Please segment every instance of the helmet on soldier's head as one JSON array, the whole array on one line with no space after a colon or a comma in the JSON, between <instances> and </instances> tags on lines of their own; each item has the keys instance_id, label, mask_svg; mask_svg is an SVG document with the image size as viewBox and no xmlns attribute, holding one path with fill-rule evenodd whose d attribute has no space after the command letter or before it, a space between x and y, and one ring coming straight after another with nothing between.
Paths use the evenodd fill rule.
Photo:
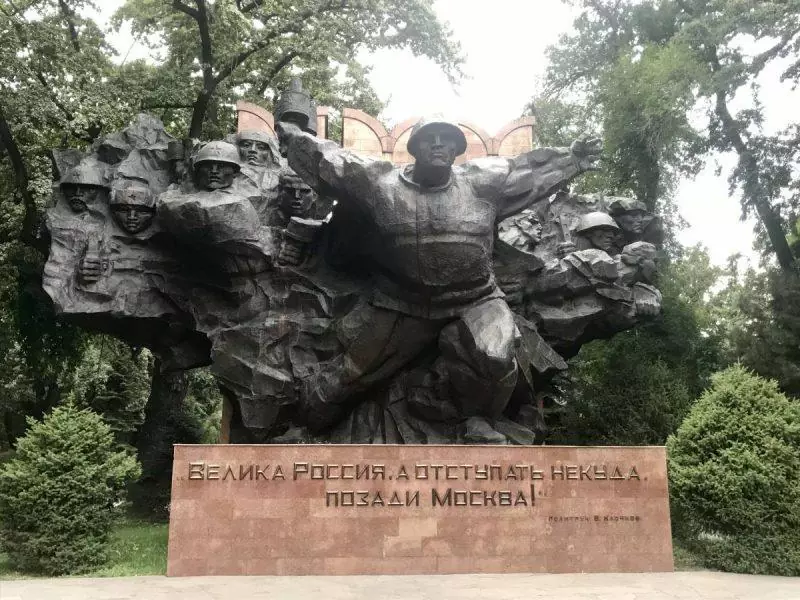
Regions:
<instances>
[{"instance_id":1,"label":"helmet on soldier's head","mask_svg":"<svg viewBox=\"0 0 800 600\"><path fill-rule=\"evenodd\" d=\"M615 217L626 213L636 212L647 213L647 207L644 203L633 198L620 197L614 199L609 206L610 213Z\"/></svg>"},{"instance_id":2,"label":"helmet on soldier's head","mask_svg":"<svg viewBox=\"0 0 800 600\"><path fill-rule=\"evenodd\" d=\"M256 130L245 130L241 131L236 134L236 140L239 141L247 140L260 142L271 145L274 138L264 131Z\"/></svg>"},{"instance_id":3,"label":"helmet on soldier's head","mask_svg":"<svg viewBox=\"0 0 800 600\"><path fill-rule=\"evenodd\" d=\"M203 162L220 162L235 165L237 172L240 168L239 153L236 147L232 144L222 141L212 141L202 147L195 157L194 164L197 165Z\"/></svg>"},{"instance_id":4,"label":"helmet on soldier's head","mask_svg":"<svg viewBox=\"0 0 800 600\"><path fill-rule=\"evenodd\" d=\"M70 185L79 185L109 189L110 186L106 179L104 167L98 161L86 161L80 163L67 173L60 183L61 186Z\"/></svg>"},{"instance_id":5,"label":"helmet on soldier's head","mask_svg":"<svg viewBox=\"0 0 800 600\"><path fill-rule=\"evenodd\" d=\"M407 150L412 156L416 156L421 135L428 132L438 132L450 134L456 140L456 157L466 152L467 146L466 137L460 128L454 123L446 120L441 115L436 115L431 117L424 117L417 122L412 129L407 144Z\"/></svg>"},{"instance_id":6,"label":"helmet on soldier's head","mask_svg":"<svg viewBox=\"0 0 800 600\"><path fill-rule=\"evenodd\" d=\"M608 228L619 232L619 227L611 216L603 212L596 211L585 214L581 217L578 227L576 229L576 233L584 233L591 230L599 228Z\"/></svg>"},{"instance_id":7,"label":"helmet on soldier's head","mask_svg":"<svg viewBox=\"0 0 800 600\"><path fill-rule=\"evenodd\" d=\"M111 206L136 206L150 208L155 208L155 198L151 190L145 185L139 183L122 187L115 187L112 192L110 203Z\"/></svg>"}]
</instances>

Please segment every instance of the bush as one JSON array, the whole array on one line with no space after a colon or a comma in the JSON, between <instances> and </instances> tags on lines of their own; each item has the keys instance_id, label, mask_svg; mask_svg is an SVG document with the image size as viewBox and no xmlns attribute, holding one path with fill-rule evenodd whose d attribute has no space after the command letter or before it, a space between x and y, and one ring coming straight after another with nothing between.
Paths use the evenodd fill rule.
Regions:
<instances>
[{"instance_id":1,"label":"bush","mask_svg":"<svg viewBox=\"0 0 800 600\"><path fill-rule=\"evenodd\" d=\"M673 525L676 536L701 556L707 567L737 572L788 575L800 575L800 403L783 396L775 382L758 377L738 365L715 375L711 388L702 395L676 433L668 441L670 484Z\"/></svg>"},{"instance_id":2,"label":"bush","mask_svg":"<svg viewBox=\"0 0 800 600\"><path fill-rule=\"evenodd\" d=\"M14 568L53 575L84 572L104 562L115 503L121 501L126 484L139 476L139 467L134 458L115 449L115 441L109 428L97 414L68 405L57 408L41 422L30 420L27 434L19 439L15 457L0 467L0 542Z\"/></svg>"}]
</instances>

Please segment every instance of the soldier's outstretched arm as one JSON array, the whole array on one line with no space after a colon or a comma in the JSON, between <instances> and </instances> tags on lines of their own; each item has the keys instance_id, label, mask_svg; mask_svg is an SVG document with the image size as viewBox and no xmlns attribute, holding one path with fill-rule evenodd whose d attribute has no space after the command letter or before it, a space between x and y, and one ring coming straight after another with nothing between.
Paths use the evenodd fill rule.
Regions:
<instances>
[{"instance_id":1,"label":"soldier's outstretched arm","mask_svg":"<svg viewBox=\"0 0 800 600\"><path fill-rule=\"evenodd\" d=\"M522 211L538 200L545 198L556 192L563 185L582 173L599 169L598 162L602 148L602 142L598 139L581 139L576 141L568 148L538 148L508 160L508 171L497 196L498 217L502 219Z\"/></svg>"},{"instance_id":2,"label":"soldier's outstretched arm","mask_svg":"<svg viewBox=\"0 0 800 600\"><path fill-rule=\"evenodd\" d=\"M307 184L323 195L332 196L345 201L367 201L371 196L370 190L375 177L394 167L389 163L359 156L341 148L336 143L322 139L302 131L294 124L280 122L275 127L282 146L286 148L288 164Z\"/></svg>"}]
</instances>

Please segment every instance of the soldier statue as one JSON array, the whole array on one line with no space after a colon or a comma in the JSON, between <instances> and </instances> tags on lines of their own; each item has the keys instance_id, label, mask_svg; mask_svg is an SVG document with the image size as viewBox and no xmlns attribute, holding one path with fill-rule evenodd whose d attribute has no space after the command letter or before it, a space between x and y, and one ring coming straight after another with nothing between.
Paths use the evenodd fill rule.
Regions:
<instances>
[{"instance_id":1,"label":"soldier statue","mask_svg":"<svg viewBox=\"0 0 800 600\"><path fill-rule=\"evenodd\" d=\"M114 189L111 195L110 208L115 221L123 230L130 234L137 234L146 230L152 222L155 215L155 199L147 184L133 184Z\"/></svg>"},{"instance_id":2,"label":"soldier statue","mask_svg":"<svg viewBox=\"0 0 800 600\"><path fill-rule=\"evenodd\" d=\"M304 396L309 402L310 426L322 428L335 421L348 397L362 385L385 379L398 371L430 344L438 342L442 358L438 367L464 415L499 416L506 407L517 380L516 346L519 334L512 314L495 280L491 261L497 222L548 196L580 173L594 169L600 150L600 140L574 142L571 148L542 148L511 158L478 159L454 168L454 160L467 150L466 138L457 125L438 118L418 121L408 139L408 151L417 160L414 164L396 168L392 163L362 158L304 132L291 123L278 123L277 130L291 167L316 190L353 206L364 217L368 227L360 238L373 263L374 293L342 319L340 339L348 350L341 364L329 365L308 381Z\"/></svg>"},{"instance_id":3,"label":"soldier statue","mask_svg":"<svg viewBox=\"0 0 800 600\"><path fill-rule=\"evenodd\" d=\"M110 187L105 176L105 169L99 162L90 160L79 164L69 171L60 183L61 191L72 211L77 214L84 213L91 207L95 205L101 196L108 193Z\"/></svg>"},{"instance_id":4,"label":"soldier statue","mask_svg":"<svg viewBox=\"0 0 800 600\"><path fill-rule=\"evenodd\" d=\"M620 228L611 216L603 212L595 211L583 215L580 220L576 232L585 242L584 247L578 247L579 250L591 248L595 248L611 254L615 254L616 244L618 238L620 234Z\"/></svg>"}]
</instances>

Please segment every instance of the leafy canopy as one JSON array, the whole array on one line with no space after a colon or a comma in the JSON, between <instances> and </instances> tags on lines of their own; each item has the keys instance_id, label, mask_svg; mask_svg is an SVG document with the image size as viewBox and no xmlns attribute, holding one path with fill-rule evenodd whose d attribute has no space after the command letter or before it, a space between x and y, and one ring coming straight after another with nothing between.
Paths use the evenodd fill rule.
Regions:
<instances>
[{"instance_id":1,"label":"leafy canopy","mask_svg":"<svg viewBox=\"0 0 800 600\"><path fill-rule=\"evenodd\" d=\"M237 99L274 100L293 72L302 73L308 88L320 103L341 106L343 101L357 108L360 101L366 102L371 109L380 108L368 85L365 68L358 61L358 52L389 48L409 48L415 55L430 57L454 81L460 77L463 59L447 25L440 23L429 0L412 0L397 3L386 0L270 0L263 1L203 0L163 2L152 0L128 0L115 15L115 23L130 22L133 33L149 44L158 60L159 69L150 83L151 92L143 101L145 106L190 109L188 137L217 134L212 123L222 116L217 109Z\"/></svg>"},{"instance_id":2,"label":"leafy canopy","mask_svg":"<svg viewBox=\"0 0 800 600\"><path fill-rule=\"evenodd\" d=\"M784 134L766 135L762 129L764 113L759 97L758 77L769 70L779 70L782 79L796 86L800 72L800 5L797 1L733 0L581 0L582 11L572 32L563 36L549 52L548 91L551 95L578 94L599 111L609 143L609 162L619 182L631 181L637 196L651 206L667 176L693 172L708 151L735 152L739 162L730 179L732 193L739 193L743 214L757 216L767 246L783 270L794 270L794 254L786 239L797 215L797 177L784 159L795 157L796 123ZM696 113L705 114L705 124L697 125ZM744 105L737 111L732 106Z\"/></svg>"}]
</instances>

